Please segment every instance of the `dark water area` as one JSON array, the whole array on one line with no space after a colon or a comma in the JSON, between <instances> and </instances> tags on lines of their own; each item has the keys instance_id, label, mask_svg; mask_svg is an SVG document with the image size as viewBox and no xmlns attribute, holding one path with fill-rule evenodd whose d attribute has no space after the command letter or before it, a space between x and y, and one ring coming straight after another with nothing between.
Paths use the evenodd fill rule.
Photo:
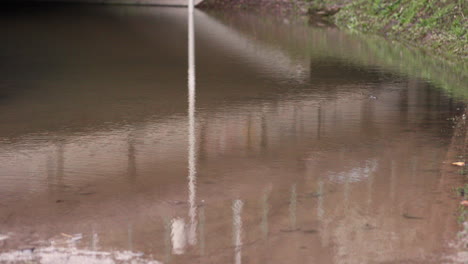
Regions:
<instances>
[{"instance_id":1,"label":"dark water area","mask_svg":"<svg viewBox=\"0 0 468 264\"><path fill-rule=\"evenodd\" d=\"M440 84L449 83L459 91L464 77L438 75L438 79L425 79L376 55L367 40L349 36L334 28L315 28L302 21L248 14L195 11L191 25L185 8L106 6L50 6L45 9L18 7L3 11L0 17L0 70L0 263L371 263L453 263L451 244L458 230L455 214L458 201L451 189L462 180L456 175L446 175L443 171L453 132L452 118L462 112L466 101ZM383 41L380 45L394 45Z\"/></svg>"}]
</instances>

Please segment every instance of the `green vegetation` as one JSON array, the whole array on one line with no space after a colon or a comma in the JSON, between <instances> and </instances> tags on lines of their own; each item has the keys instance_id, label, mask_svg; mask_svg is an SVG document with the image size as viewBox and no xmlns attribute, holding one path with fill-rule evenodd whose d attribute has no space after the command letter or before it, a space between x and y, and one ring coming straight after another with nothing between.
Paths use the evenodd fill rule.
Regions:
<instances>
[{"instance_id":1,"label":"green vegetation","mask_svg":"<svg viewBox=\"0 0 468 264\"><path fill-rule=\"evenodd\" d=\"M378 33L390 38L422 47L431 51L434 51L445 57L464 60L468 58L468 9L466 0L355 0L343 5L342 10L336 15L334 19L337 24L352 30L356 30L367 33ZM330 0L326 1L314 0L311 4L320 5L341 4L339 0Z\"/></svg>"},{"instance_id":2,"label":"green vegetation","mask_svg":"<svg viewBox=\"0 0 468 264\"><path fill-rule=\"evenodd\" d=\"M464 207L466 206L460 205L458 211L459 209L457 220L457 222L461 224L462 223L466 222L468 219L468 210Z\"/></svg>"},{"instance_id":3,"label":"green vegetation","mask_svg":"<svg viewBox=\"0 0 468 264\"><path fill-rule=\"evenodd\" d=\"M465 186L456 188L456 191L458 195L465 198L465 199L468 198L468 184L465 184Z\"/></svg>"},{"instance_id":4,"label":"green vegetation","mask_svg":"<svg viewBox=\"0 0 468 264\"><path fill-rule=\"evenodd\" d=\"M468 108L466 108L465 112L462 116L454 118L455 131L454 136L453 147L456 152L456 156L455 160L461 162L460 167L458 174L462 177L465 184L463 187L458 187L456 190L459 196L463 197L463 200L460 204L458 211L458 220L461 224L468 221L468 183L465 183L468 181L467 170L468 169L466 159L467 158L466 154L468 150L467 138L468 136L468 123L466 120L468 113Z\"/></svg>"},{"instance_id":5,"label":"green vegetation","mask_svg":"<svg viewBox=\"0 0 468 264\"><path fill-rule=\"evenodd\" d=\"M467 221L468 219L468 210L465 205L461 204L458 209L458 215L457 219L459 223L462 223ZM458 187L456 190L456 191L458 195L463 197L464 200L468 200L468 184L466 184L462 187Z\"/></svg>"}]
</instances>

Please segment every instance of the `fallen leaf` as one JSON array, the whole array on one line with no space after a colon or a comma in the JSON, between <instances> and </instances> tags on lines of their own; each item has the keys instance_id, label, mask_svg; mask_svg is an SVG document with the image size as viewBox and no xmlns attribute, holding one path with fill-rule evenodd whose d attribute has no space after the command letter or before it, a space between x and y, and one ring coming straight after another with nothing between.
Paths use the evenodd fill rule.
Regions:
<instances>
[{"instance_id":1,"label":"fallen leaf","mask_svg":"<svg viewBox=\"0 0 468 264\"><path fill-rule=\"evenodd\" d=\"M457 166L461 166L459 167L465 166L465 162L453 162L452 165Z\"/></svg>"},{"instance_id":2,"label":"fallen leaf","mask_svg":"<svg viewBox=\"0 0 468 264\"><path fill-rule=\"evenodd\" d=\"M65 233L61 233L62 236L70 238L73 238L73 236Z\"/></svg>"}]
</instances>

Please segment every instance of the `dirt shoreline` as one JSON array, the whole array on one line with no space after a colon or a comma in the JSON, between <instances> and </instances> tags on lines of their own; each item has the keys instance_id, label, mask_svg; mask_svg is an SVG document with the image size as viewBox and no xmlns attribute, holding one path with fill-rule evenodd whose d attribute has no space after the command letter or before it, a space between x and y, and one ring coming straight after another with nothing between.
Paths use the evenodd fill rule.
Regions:
<instances>
[{"instance_id":1,"label":"dirt shoreline","mask_svg":"<svg viewBox=\"0 0 468 264\"><path fill-rule=\"evenodd\" d=\"M466 119L468 116L468 106L462 115L455 117L454 120L455 129L451 145L449 150L447 164L450 164L451 168L446 170L446 174L447 173L455 174L462 178L464 187L463 185L458 189L460 194L464 200L468 200L468 193L466 192L468 184L467 163L467 156L468 146L467 142L468 138L468 125ZM466 206L460 206L460 222L466 222L468 218L468 210ZM453 163L454 162L460 163L456 167Z\"/></svg>"},{"instance_id":2,"label":"dirt shoreline","mask_svg":"<svg viewBox=\"0 0 468 264\"><path fill-rule=\"evenodd\" d=\"M456 166L452 164L455 162L462 162L466 165L466 155L468 148L467 142L468 136L468 125L466 121L468 114L468 108L465 108L462 114L454 118L454 132L450 146L448 151L446 160L442 168L441 186L445 186L442 189L449 193L450 188L454 188L454 182L460 182L457 191L459 203L458 208L454 214L460 224L458 234L451 246L454 251L449 258L452 263L466 263L468 259L468 207L462 204L462 202L468 200L468 193L465 192L468 188L468 179L466 171L466 166ZM452 217L447 217L447 224L453 222Z\"/></svg>"}]
</instances>

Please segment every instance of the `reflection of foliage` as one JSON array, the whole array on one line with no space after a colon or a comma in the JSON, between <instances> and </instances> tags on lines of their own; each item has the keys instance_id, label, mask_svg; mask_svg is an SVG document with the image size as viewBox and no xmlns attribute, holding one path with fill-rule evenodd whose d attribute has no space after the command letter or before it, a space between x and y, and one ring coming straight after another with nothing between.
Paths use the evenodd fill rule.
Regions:
<instances>
[{"instance_id":1,"label":"reflection of foliage","mask_svg":"<svg viewBox=\"0 0 468 264\"><path fill-rule=\"evenodd\" d=\"M468 210L464 207L466 206L460 205L459 209L459 213L457 219L458 222L461 223L465 223L467 221L468 217Z\"/></svg>"},{"instance_id":2,"label":"reflection of foliage","mask_svg":"<svg viewBox=\"0 0 468 264\"><path fill-rule=\"evenodd\" d=\"M468 99L468 89L466 86L468 82L468 66L464 61L456 63L443 60L443 59L430 56L422 51L410 48L400 43L390 42L379 37L365 36L354 35L350 37L360 42L358 49L349 50L347 54L341 51L337 53L344 57L350 57L355 61L365 64L371 64L380 66L389 70L398 72L398 73L425 79L431 82L439 88L441 88L448 92L453 96L462 99Z\"/></svg>"},{"instance_id":3,"label":"reflection of foliage","mask_svg":"<svg viewBox=\"0 0 468 264\"><path fill-rule=\"evenodd\" d=\"M463 197L463 202L459 205L458 221L466 224L468 220L468 208L467 204L468 200L468 184L466 184L468 178L466 174L468 168L466 162L466 154L468 149L468 145L466 144L468 135L468 123L466 119L468 114L468 108L466 108L464 114L458 117L454 117L454 123L455 131L452 145L456 152L456 162L452 163L452 165L460 166L461 167L458 173L462 176L465 183L464 187L458 187L456 190L459 196Z\"/></svg>"},{"instance_id":4,"label":"reflection of foliage","mask_svg":"<svg viewBox=\"0 0 468 264\"><path fill-rule=\"evenodd\" d=\"M439 57L435 57L422 50L397 42L387 40L379 36L364 35L357 33L345 33L332 28L328 29L314 28L304 25L304 21L300 19L292 19L286 24L281 20L274 17L262 16L261 20L254 16L250 16L244 13L241 19L233 14L224 14L219 18L245 34L254 36L258 40L263 41L270 45L274 45L288 53L294 59L300 60L307 56L313 60L322 58L331 58L350 61L354 64L365 66L379 67L386 71L424 79L458 99L468 100L468 66L464 60L453 62Z\"/></svg>"},{"instance_id":5,"label":"reflection of foliage","mask_svg":"<svg viewBox=\"0 0 468 264\"><path fill-rule=\"evenodd\" d=\"M468 210L466 206L462 205L460 205L459 208L458 217L458 221L459 223L463 223L467 221L468 219ZM458 195L462 196L464 200L467 200L468 196L468 184L464 184L466 185L463 187L458 187L456 190Z\"/></svg>"}]
</instances>

